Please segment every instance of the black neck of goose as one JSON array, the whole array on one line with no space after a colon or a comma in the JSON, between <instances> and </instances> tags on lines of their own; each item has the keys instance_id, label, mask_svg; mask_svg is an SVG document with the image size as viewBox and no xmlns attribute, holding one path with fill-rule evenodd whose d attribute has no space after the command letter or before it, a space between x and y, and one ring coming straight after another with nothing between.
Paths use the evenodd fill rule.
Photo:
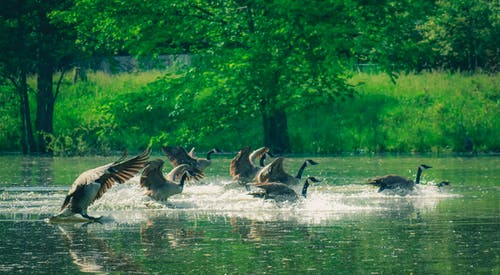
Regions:
<instances>
[{"instance_id":1,"label":"black neck of goose","mask_svg":"<svg viewBox=\"0 0 500 275\"><path fill-rule=\"evenodd\" d=\"M303 186L302 191L302 195L305 199L307 195L307 190L309 186L309 180L306 180Z\"/></svg>"},{"instance_id":2,"label":"black neck of goose","mask_svg":"<svg viewBox=\"0 0 500 275\"><path fill-rule=\"evenodd\" d=\"M259 162L260 167L264 167L265 165L265 160L267 156L265 153L260 159Z\"/></svg>"},{"instance_id":3,"label":"black neck of goose","mask_svg":"<svg viewBox=\"0 0 500 275\"><path fill-rule=\"evenodd\" d=\"M307 161L304 161L304 162L300 168L295 178L300 179L301 179L303 173L307 165Z\"/></svg>"},{"instance_id":4,"label":"black neck of goose","mask_svg":"<svg viewBox=\"0 0 500 275\"><path fill-rule=\"evenodd\" d=\"M206 159L209 160L211 159L211 154L215 152L215 150L211 149L213 150L211 150L208 152L207 153Z\"/></svg>"},{"instance_id":5,"label":"black neck of goose","mask_svg":"<svg viewBox=\"0 0 500 275\"><path fill-rule=\"evenodd\" d=\"M179 185L178 185L182 192L184 185L186 178L187 180L188 175L187 173L184 173L181 178Z\"/></svg>"},{"instance_id":6,"label":"black neck of goose","mask_svg":"<svg viewBox=\"0 0 500 275\"><path fill-rule=\"evenodd\" d=\"M421 175L423 171L423 170L419 165L417 172L416 179L415 183L418 184L420 183Z\"/></svg>"},{"instance_id":7,"label":"black neck of goose","mask_svg":"<svg viewBox=\"0 0 500 275\"><path fill-rule=\"evenodd\" d=\"M213 149L208 152L207 153L207 160L210 160L211 158L211 154L214 153L220 153L220 150L216 148Z\"/></svg>"}]
</instances>

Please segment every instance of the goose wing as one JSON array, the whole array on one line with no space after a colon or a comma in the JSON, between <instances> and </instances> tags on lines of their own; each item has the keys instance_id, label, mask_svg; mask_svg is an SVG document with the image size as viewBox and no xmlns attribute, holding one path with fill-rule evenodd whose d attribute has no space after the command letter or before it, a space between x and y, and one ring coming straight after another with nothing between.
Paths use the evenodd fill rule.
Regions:
<instances>
[{"instance_id":1,"label":"goose wing","mask_svg":"<svg viewBox=\"0 0 500 275\"><path fill-rule=\"evenodd\" d=\"M182 164L173 168L166 176L166 179L170 181L175 181L179 179L180 180L182 176L185 172L189 172L188 175L188 180L193 180L191 179L198 180L196 181L201 180L204 176L204 175L203 171L197 168L190 166L186 164Z\"/></svg>"},{"instance_id":2,"label":"goose wing","mask_svg":"<svg viewBox=\"0 0 500 275\"><path fill-rule=\"evenodd\" d=\"M154 185L162 185L166 180L163 175L162 170L164 162L163 160L159 159L154 159L147 164L140 178L140 186L149 189Z\"/></svg>"},{"instance_id":3,"label":"goose wing","mask_svg":"<svg viewBox=\"0 0 500 275\"><path fill-rule=\"evenodd\" d=\"M195 158L196 156L195 151L195 147L192 147L188 154L190 157Z\"/></svg>"},{"instance_id":4,"label":"goose wing","mask_svg":"<svg viewBox=\"0 0 500 275\"><path fill-rule=\"evenodd\" d=\"M105 172L95 181L101 183L101 186L97 194L91 203L98 199L116 182L120 183L120 184L125 182L136 175L147 163L152 150L148 147L144 152L137 156L126 161L115 163L106 169Z\"/></svg>"},{"instance_id":5,"label":"goose wing","mask_svg":"<svg viewBox=\"0 0 500 275\"><path fill-rule=\"evenodd\" d=\"M262 158L263 155L269 152L269 148L265 147L261 147L261 148L254 150L249 156L249 161L253 164L255 165L255 160L258 159Z\"/></svg>"},{"instance_id":6,"label":"goose wing","mask_svg":"<svg viewBox=\"0 0 500 275\"><path fill-rule=\"evenodd\" d=\"M248 146L239 151L233 159L231 160L230 165L230 175L235 179L239 177L245 177L251 174L253 170L253 166L250 161L249 159L250 151L250 147Z\"/></svg>"},{"instance_id":7,"label":"goose wing","mask_svg":"<svg viewBox=\"0 0 500 275\"><path fill-rule=\"evenodd\" d=\"M115 180L122 183L134 176L145 164L151 152L150 147L141 154L127 161L124 161L128 154L127 151L117 160L111 163L92 169L86 171L79 175L74 182L65 199L61 208L62 209L68 206L74 194L86 185L96 182L101 183L101 186L96 196L92 201L93 202L102 196L108 188L112 186Z\"/></svg>"},{"instance_id":8,"label":"goose wing","mask_svg":"<svg viewBox=\"0 0 500 275\"><path fill-rule=\"evenodd\" d=\"M88 184L94 182L102 176L108 168L115 164L120 163L118 162L123 156L120 159L112 163L107 164L93 169L88 170L80 174L77 178L73 183L61 207L61 210L69 205L74 194L78 192Z\"/></svg>"},{"instance_id":9,"label":"goose wing","mask_svg":"<svg viewBox=\"0 0 500 275\"><path fill-rule=\"evenodd\" d=\"M197 165L196 164L196 160L191 157L186 151L183 147L177 146L163 146L162 150L174 167L175 167L182 164L187 164L193 166Z\"/></svg>"},{"instance_id":10,"label":"goose wing","mask_svg":"<svg viewBox=\"0 0 500 275\"><path fill-rule=\"evenodd\" d=\"M256 177L258 182L269 182L276 181L278 182L286 180L287 176L286 172L284 170L283 164L284 158L280 157L276 158L275 158L272 162L267 165L258 173L257 177Z\"/></svg>"}]
</instances>

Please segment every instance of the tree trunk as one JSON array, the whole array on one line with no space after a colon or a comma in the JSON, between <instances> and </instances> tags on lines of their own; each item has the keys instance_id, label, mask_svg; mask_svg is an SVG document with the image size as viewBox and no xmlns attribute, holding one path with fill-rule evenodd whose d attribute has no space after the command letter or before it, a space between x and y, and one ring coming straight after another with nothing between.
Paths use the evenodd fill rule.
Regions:
<instances>
[{"instance_id":1,"label":"tree trunk","mask_svg":"<svg viewBox=\"0 0 500 275\"><path fill-rule=\"evenodd\" d=\"M20 80L18 84L18 91L20 99L20 106L21 128L21 143L23 154L27 154L29 150L29 152L36 152L36 144L33 133L31 119L31 115L29 106L28 93L28 88L26 78L27 78L26 73L23 69L20 76Z\"/></svg>"},{"instance_id":2,"label":"tree trunk","mask_svg":"<svg viewBox=\"0 0 500 275\"><path fill-rule=\"evenodd\" d=\"M290 152L290 143L288 131L286 111L279 109L271 108L266 111L262 112L263 123L264 131L264 142L265 146L270 148L273 152L278 153L283 153Z\"/></svg>"},{"instance_id":3,"label":"tree trunk","mask_svg":"<svg viewBox=\"0 0 500 275\"><path fill-rule=\"evenodd\" d=\"M37 107L35 124L38 146L38 151L44 153L50 153L47 146L53 133L53 118L55 99L56 98L53 92L53 77L55 65L53 46L55 36L54 33L54 28L50 25L50 21L46 14L49 12L43 9L39 9L39 16L40 20L39 25L39 31L41 35L39 42L38 51L37 83L38 87L37 92Z\"/></svg>"},{"instance_id":4,"label":"tree trunk","mask_svg":"<svg viewBox=\"0 0 500 275\"><path fill-rule=\"evenodd\" d=\"M23 95L22 87L20 85L18 88L19 97L20 101L19 103L20 111L20 118L21 120L20 127L21 141L20 139L21 144L22 152L25 156L28 152L29 148L27 142L26 120L25 101L25 99Z\"/></svg>"},{"instance_id":5,"label":"tree trunk","mask_svg":"<svg viewBox=\"0 0 500 275\"><path fill-rule=\"evenodd\" d=\"M53 134L53 118L55 99L53 92L53 67L51 63L52 62L41 60L39 65L37 82L38 86L37 99L36 126L38 146L39 152L46 152L51 153L47 150L47 146L50 141L51 134Z\"/></svg>"},{"instance_id":6,"label":"tree trunk","mask_svg":"<svg viewBox=\"0 0 500 275\"><path fill-rule=\"evenodd\" d=\"M19 74L16 72L12 79L12 81L16 88L19 96L19 101L21 140L21 145L23 154L27 154L29 152L35 152L37 148L33 133L30 108L29 106L27 78L28 64L27 60L19 62ZM20 56L26 57L28 49L27 49L24 36L26 27L25 24L25 20L29 20L20 15L24 14L25 3L22 1L18 1L17 10L18 35L13 38L14 45L19 51Z\"/></svg>"}]
</instances>

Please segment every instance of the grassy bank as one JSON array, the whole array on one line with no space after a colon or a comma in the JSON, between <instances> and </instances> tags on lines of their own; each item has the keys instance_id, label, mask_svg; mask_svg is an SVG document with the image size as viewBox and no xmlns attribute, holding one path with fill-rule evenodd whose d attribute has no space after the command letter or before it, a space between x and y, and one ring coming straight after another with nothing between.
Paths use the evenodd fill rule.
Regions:
<instances>
[{"instance_id":1,"label":"grassy bank","mask_svg":"<svg viewBox=\"0 0 500 275\"><path fill-rule=\"evenodd\" d=\"M326 102L313 109L299 110L291 105L288 112L288 123L293 152L298 153L383 152L461 152L471 150L482 152L500 152L500 96L498 75L433 72L431 73L401 75L395 84L384 74L355 74L351 82L356 85L357 95L352 99L335 102ZM78 154L99 153L126 148L133 150L151 144L158 146L165 143L197 146L201 151L216 146L228 151L234 151L243 145L262 146L262 121L258 113L232 120L219 120L217 114L223 112L218 106L216 99L204 99L205 107L193 103L188 99L182 99L182 92L165 86L168 80L154 81L162 78L163 73L158 71L116 75L98 73L88 73L88 81L74 84L68 79L64 83L57 102L54 124L55 134L52 146L55 151L64 154ZM3 126L0 136L2 142L16 138L17 130L12 124L17 114L11 105L1 113L10 126ZM17 144L2 144L1 150L19 151ZM205 110L212 108L214 113L197 113L198 108ZM182 101L186 106L178 106Z\"/></svg>"},{"instance_id":2,"label":"grassy bank","mask_svg":"<svg viewBox=\"0 0 500 275\"><path fill-rule=\"evenodd\" d=\"M394 85L387 76L382 74L372 75L360 74L353 76L352 83L364 83L357 87L358 97L348 102L341 102L325 107L319 111L310 112L309 119L304 120L304 116L294 116L291 121L300 121L299 125L293 123L292 130L300 125L309 126L293 132L295 147L298 151L317 152L350 152L357 151L380 152L462 152L470 150L486 152L498 152L500 148L500 95L498 75L475 74L471 75L441 72L431 72L433 73L401 75ZM314 113L320 114L319 119L314 117Z\"/></svg>"}]
</instances>

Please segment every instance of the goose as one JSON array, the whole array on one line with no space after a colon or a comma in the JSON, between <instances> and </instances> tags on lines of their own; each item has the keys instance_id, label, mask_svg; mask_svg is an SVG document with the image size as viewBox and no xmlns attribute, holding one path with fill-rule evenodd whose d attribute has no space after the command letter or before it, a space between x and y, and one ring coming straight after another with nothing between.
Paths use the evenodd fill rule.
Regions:
<instances>
[{"instance_id":1,"label":"goose","mask_svg":"<svg viewBox=\"0 0 500 275\"><path fill-rule=\"evenodd\" d=\"M262 197L265 199L271 199L279 202L286 201L294 202L298 200L299 197L295 191L287 185L283 183L279 182L267 182L265 183L257 183L255 186L264 190L263 192L259 192L251 193L249 194L255 197ZM321 182L314 177L307 177L302 188L301 195L306 199L307 195L308 186L314 182Z\"/></svg>"},{"instance_id":2,"label":"goose","mask_svg":"<svg viewBox=\"0 0 500 275\"><path fill-rule=\"evenodd\" d=\"M79 175L72 185L62 205L60 213L52 217L51 220L55 220L58 218L71 216L75 214L79 214L86 219L93 221L98 221L103 217L92 217L87 214L87 210L90 205L98 199L116 182L123 183L136 175L146 164L151 152L151 148L147 148L144 152L126 161L127 151L117 161L92 169L88 170Z\"/></svg>"},{"instance_id":3,"label":"goose","mask_svg":"<svg viewBox=\"0 0 500 275\"><path fill-rule=\"evenodd\" d=\"M270 182L280 182L288 185L292 185L299 184L303 173L305 169L308 165L317 165L318 163L310 159L305 160L298 171L295 177L285 172L283 165L284 158L280 157L276 158L270 163L260 170L256 177L257 182L261 183Z\"/></svg>"},{"instance_id":4,"label":"goose","mask_svg":"<svg viewBox=\"0 0 500 275\"><path fill-rule=\"evenodd\" d=\"M424 170L432 168L430 165L421 164L418 168L415 183L412 180L402 176L392 174L374 178L369 180L368 183L379 187L378 193L387 189L391 190L392 189L400 189L409 191L413 190L415 185L420 183L420 179L423 171Z\"/></svg>"},{"instance_id":5,"label":"goose","mask_svg":"<svg viewBox=\"0 0 500 275\"><path fill-rule=\"evenodd\" d=\"M191 149L189 153L182 147L178 146L163 146L162 149L164 153L168 158L174 167L175 167L181 164L187 164L198 169L203 170L208 167L211 163L211 155L214 153L218 153L222 152L219 149L215 148L207 152L206 158L200 158L195 156L194 148Z\"/></svg>"},{"instance_id":6,"label":"goose","mask_svg":"<svg viewBox=\"0 0 500 275\"><path fill-rule=\"evenodd\" d=\"M241 149L231 161L230 164L230 174L233 180L237 181L246 186L246 183L253 181L256 175L264 165L265 160L267 155L271 156L267 147L262 147L253 151L254 152L250 153L250 147L246 146L245 148ZM260 160L260 166L255 165L255 160L259 158Z\"/></svg>"},{"instance_id":7,"label":"goose","mask_svg":"<svg viewBox=\"0 0 500 275\"><path fill-rule=\"evenodd\" d=\"M182 175L179 184L173 181L173 179L170 180L165 177L162 172L164 161L160 159L156 159L149 162L142 174L140 180L140 186L147 188L146 195L156 200L163 201L174 195L179 194L183 191L185 181L191 176L195 178L200 178L204 175L202 171L194 167L190 167L187 165L180 165L185 169L181 169Z\"/></svg>"}]
</instances>

